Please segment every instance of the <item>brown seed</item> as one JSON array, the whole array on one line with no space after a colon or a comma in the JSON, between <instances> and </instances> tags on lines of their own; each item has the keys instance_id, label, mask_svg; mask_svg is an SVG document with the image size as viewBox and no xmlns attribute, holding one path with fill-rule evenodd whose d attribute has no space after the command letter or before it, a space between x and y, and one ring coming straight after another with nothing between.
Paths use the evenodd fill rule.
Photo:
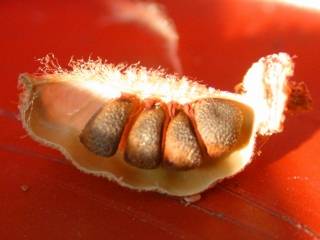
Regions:
<instances>
[{"instance_id":1,"label":"brown seed","mask_svg":"<svg viewBox=\"0 0 320 240\"><path fill-rule=\"evenodd\" d=\"M209 99L203 99L199 101L194 104L194 117L197 129L207 149L209 156L214 157L218 157L227 152L237 143L240 136L241 129L243 121L243 116L241 110L235 106L230 103L230 101L219 99L207 98Z\"/></svg>"},{"instance_id":2,"label":"brown seed","mask_svg":"<svg viewBox=\"0 0 320 240\"><path fill-rule=\"evenodd\" d=\"M114 155L117 150L124 128L130 114L132 107L132 103L128 100L119 99L110 101L95 114L88 122L82 132L80 136L80 141L92 152L98 155L107 157Z\"/></svg>"},{"instance_id":3,"label":"brown seed","mask_svg":"<svg viewBox=\"0 0 320 240\"><path fill-rule=\"evenodd\" d=\"M171 120L168 126L166 134L164 156L165 165L173 168L182 170L191 169L197 167L201 164L202 160L201 151L194 132L192 125L190 121L185 113L181 111Z\"/></svg>"},{"instance_id":4,"label":"brown seed","mask_svg":"<svg viewBox=\"0 0 320 240\"><path fill-rule=\"evenodd\" d=\"M136 120L132 127L128 136L126 148L125 153L125 160L130 164L139 168L148 169L152 169L157 167L161 161L161 151L162 131L163 125L165 118L165 114L162 108L158 107L152 109L143 111Z\"/></svg>"}]
</instances>

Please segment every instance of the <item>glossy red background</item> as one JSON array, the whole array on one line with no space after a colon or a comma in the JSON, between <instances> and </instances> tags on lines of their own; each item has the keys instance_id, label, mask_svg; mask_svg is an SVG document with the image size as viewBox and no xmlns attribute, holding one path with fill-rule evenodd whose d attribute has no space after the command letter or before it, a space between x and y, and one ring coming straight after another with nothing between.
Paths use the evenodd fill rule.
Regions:
<instances>
[{"instance_id":1,"label":"glossy red background","mask_svg":"<svg viewBox=\"0 0 320 240\"><path fill-rule=\"evenodd\" d=\"M162 239L320 239L320 165L319 161L320 121L319 75L320 63L320 12L284 5L276 5L250 1L169 0L161 1L175 23L180 36L179 55L186 75L220 89L231 90L254 61L267 54L284 51L296 56L296 70L294 79L306 81L314 100L314 111L287 118L284 133L272 137L262 149L262 155L236 177L224 181L212 190L207 191L199 202L186 207L177 199L153 193L139 193L125 189L103 179L83 174L67 163L59 153L39 145L28 138L17 119L17 104L18 100L17 81L18 74L22 72L33 72L38 68L35 59L52 51L64 66L72 56L78 57L100 56L114 63L124 62L133 63L140 61L142 65L153 67L162 66L169 71L173 71L164 53L162 41L155 35L135 24L105 24L104 17L108 14L102 1L17 1L1 0L0 5L0 51L1 86L0 104L0 239L141 239L145 238Z\"/></svg>"}]
</instances>

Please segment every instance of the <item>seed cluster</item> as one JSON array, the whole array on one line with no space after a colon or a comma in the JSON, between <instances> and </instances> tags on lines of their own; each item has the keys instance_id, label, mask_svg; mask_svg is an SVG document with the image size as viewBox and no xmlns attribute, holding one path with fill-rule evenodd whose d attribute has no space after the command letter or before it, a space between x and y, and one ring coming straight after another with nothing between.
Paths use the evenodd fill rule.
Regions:
<instances>
[{"instance_id":1,"label":"seed cluster","mask_svg":"<svg viewBox=\"0 0 320 240\"><path fill-rule=\"evenodd\" d=\"M121 99L111 100L95 114L91 118L88 122L80 135L80 140L85 147L90 151L100 156L109 157L115 154L119 146L121 139L124 139L124 151L125 161L131 165L143 169L153 169L162 166L179 170L185 170L200 167L206 155L211 159L217 158L231 151L234 146L238 143L240 137L243 120L243 114L241 110L230 101L216 98L205 98L184 106L170 104L175 108L169 110L168 105L159 104L155 101L151 104L139 103L140 107L134 107L136 102L125 98ZM128 131L124 130L128 127Z\"/></svg>"}]
</instances>

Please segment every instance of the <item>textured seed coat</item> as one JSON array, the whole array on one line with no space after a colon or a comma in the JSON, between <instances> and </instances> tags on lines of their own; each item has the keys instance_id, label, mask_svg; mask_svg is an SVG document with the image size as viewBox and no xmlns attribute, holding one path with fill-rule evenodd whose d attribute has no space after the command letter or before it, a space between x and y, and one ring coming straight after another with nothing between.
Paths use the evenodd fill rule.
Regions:
<instances>
[{"instance_id":1,"label":"textured seed coat","mask_svg":"<svg viewBox=\"0 0 320 240\"><path fill-rule=\"evenodd\" d=\"M128 136L126 148L125 153L125 160L130 164L139 168L148 169L156 168L160 164L162 157L161 149L162 135L162 131L165 118L165 114L162 108L156 106L155 108L143 111L136 120L132 127Z\"/></svg>"},{"instance_id":2,"label":"textured seed coat","mask_svg":"<svg viewBox=\"0 0 320 240\"><path fill-rule=\"evenodd\" d=\"M168 126L166 134L164 156L165 165L177 169L189 169L197 167L201 164L202 160L201 151L194 132L192 125L190 121L185 113L181 111L171 120Z\"/></svg>"},{"instance_id":3,"label":"textured seed coat","mask_svg":"<svg viewBox=\"0 0 320 240\"><path fill-rule=\"evenodd\" d=\"M132 103L128 100L123 100L120 99L107 102L105 106L96 113L89 121L86 125L80 136L80 141L92 152L98 155L107 157L114 155L117 150L121 137L123 131L127 120L130 114L132 107Z\"/></svg>"},{"instance_id":4,"label":"textured seed coat","mask_svg":"<svg viewBox=\"0 0 320 240\"><path fill-rule=\"evenodd\" d=\"M238 142L240 135L242 125L243 121L243 116L241 110L234 106L229 102L225 100L219 99L208 98L199 101L194 104L194 117L198 132L199 132L204 143L207 149L207 151L210 157L218 157L227 152Z\"/></svg>"}]
</instances>

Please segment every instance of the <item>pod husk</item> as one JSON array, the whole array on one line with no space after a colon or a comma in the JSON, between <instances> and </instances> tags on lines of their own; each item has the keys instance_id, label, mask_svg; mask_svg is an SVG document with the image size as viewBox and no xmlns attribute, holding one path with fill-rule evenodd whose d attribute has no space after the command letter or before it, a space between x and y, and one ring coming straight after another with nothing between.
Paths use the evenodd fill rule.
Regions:
<instances>
[{"instance_id":1,"label":"pod husk","mask_svg":"<svg viewBox=\"0 0 320 240\"><path fill-rule=\"evenodd\" d=\"M251 162L254 151L255 141L260 124L256 119L256 111L245 94L238 94L221 91L189 82L184 79L176 81L177 86L173 86L174 89L185 88L179 96L168 97L160 94L155 97L164 102L174 101L183 104L206 97L223 98L234 102L242 111L244 118L241 138L238 145L232 152L217 159L206 160L199 168L185 171L177 171L160 167L156 169L145 170L131 166L124 161L123 149L119 148L116 154L111 157L100 157L89 151L81 144L79 137L81 131L89 119L106 101L119 97L116 93L108 94L110 88L114 87L114 81L128 81L128 70L117 70L121 75L115 74L119 79L102 76L101 71L87 66L75 74L75 69L70 71L60 70L50 73L46 72L40 75L20 74L19 81L22 90L19 107L22 124L31 137L42 144L58 150L75 166L83 172L103 177L116 182L122 186L141 191L155 191L175 196L190 196L204 191L223 179L230 177L241 171ZM126 93L134 94L142 99L149 97L145 93L157 90L147 90L143 92L133 88L127 89ZM158 75L161 81L172 81L173 76L163 76L162 73L145 72L155 82L154 76ZM94 76L85 75L80 78L76 75L89 69ZM88 81L94 83L100 90L96 91L88 85ZM130 84L137 84L138 77ZM107 93L101 93L101 88L105 89ZM135 75L140 76L143 73L139 72ZM189 95L192 88L193 96ZM190 89L185 87L186 83ZM170 93L164 90L166 94Z\"/></svg>"}]
</instances>

